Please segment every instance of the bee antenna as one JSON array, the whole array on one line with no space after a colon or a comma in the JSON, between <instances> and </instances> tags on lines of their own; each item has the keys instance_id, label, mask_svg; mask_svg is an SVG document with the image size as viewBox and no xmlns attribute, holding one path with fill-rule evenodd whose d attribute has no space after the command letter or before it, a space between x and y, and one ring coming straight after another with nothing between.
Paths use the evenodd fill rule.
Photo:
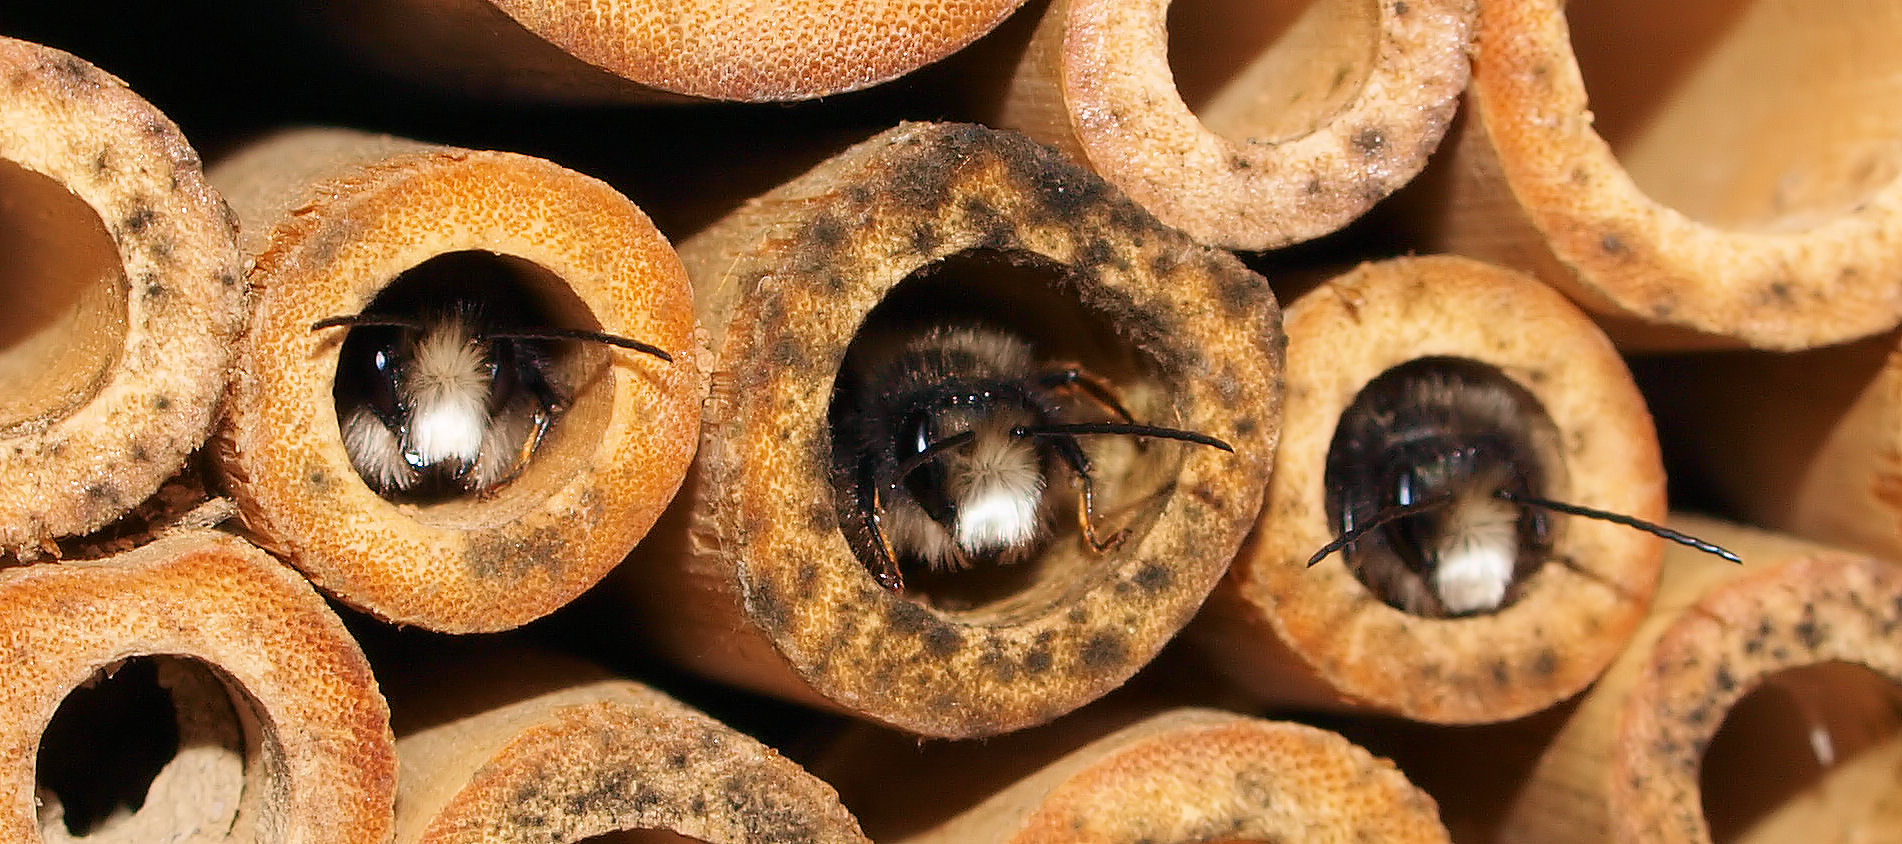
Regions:
<instances>
[{"instance_id":1,"label":"bee antenna","mask_svg":"<svg viewBox=\"0 0 1902 844\"><path fill-rule=\"evenodd\" d=\"M366 314L356 314L327 317L312 323L309 329L313 332L334 327L384 327L423 330L424 326L420 321L391 317Z\"/></svg>"},{"instance_id":2,"label":"bee antenna","mask_svg":"<svg viewBox=\"0 0 1902 844\"><path fill-rule=\"evenodd\" d=\"M1526 495L1520 495L1501 489L1495 493L1496 497L1516 504L1606 521L1634 528L1740 564L1742 560L1738 555L1722 547L1667 527L1625 515Z\"/></svg>"},{"instance_id":3,"label":"bee antenna","mask_svg":"<svg viewBox=\"0 0 1902 844\"><path fill-rule=\"evenodd\" d=\"M942 439L933 441L918 453L899 464L898 470L891 484L894 488L908 477L910 473L936 459L945 452L969 442L975 437L975 433L968 430Z\"/></svg>"},{"instance_id":4,"label":"bee antenna","mask_svg":"<svg viewBox=\"0 0 1902 844\"><path fill-rule=\"evenodd\" d=\"M1314 566L1331 554L1357 541L1363 536L1396 520L1442 508L1454 502L1452 495L1424 499L1410 504L1390 506L1379 511L1367 522L1342 533L1310 557L1307 563L1308 568Z\"/></svg>"},{"instance_id":5,"label":"bee antenna","mask_svg":"<svg viewBox=\"0 0 1902 844\"><path fill-rule=\"evenodd\" d=\"M484 332L483 337L499 339L556 340L570 340L600 343L628 349L650 355L670 363L674 360L669 352L649 344L616 335L594 331L573 329L549 328L524 331Z\"/></svg>"},{"instance_id":6,"label":"bee antenna","mask_svg":"<svg viewBox=\"0 0 1902 844\"><path fill-rule=\"evenodd\" d=\"M1016 427L1012 435L1038 437L1086 435L1097 434L1137 436L1184 441L1213 447L1230 453L1234 453L1234 448L1222 440L1195 432L1150 425L1115 423L1072 423Z\"/></svg>"}]
</instances>

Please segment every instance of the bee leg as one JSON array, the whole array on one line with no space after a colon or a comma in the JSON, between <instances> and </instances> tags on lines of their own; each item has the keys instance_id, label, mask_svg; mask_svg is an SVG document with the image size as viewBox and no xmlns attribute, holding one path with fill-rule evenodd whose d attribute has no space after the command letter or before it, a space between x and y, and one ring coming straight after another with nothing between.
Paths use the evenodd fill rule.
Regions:
<instances>
[{"instance_id":1,"label":"bee leg","mask_svg":"<svg viewBox=\"0 0 1902 844\"><path fill-rule=\"evenodd\" d=\"M1073 364L1045 374L1040 379L1041 386L1051 389L1075 389L1124 422L1135 425L1135 419L1116 397L1115 393L1108 383L1083 369L1080 365Z\"/></svg>"},{"instance_id":2,"label":"bee leg","mask_svg":"<svg viewBox=\"0 0 1902 844\"><path fill-rule=\"evenodd\" d=\"M1105 538L1099 538L1094 521L1094 485L1088 458L1074 437L1065 436L1053 439L1057 452L1079 478L1079 504L1077 509L1078 525L1085 540L1094 552L1103 553L1119 546L1127 539L1127 530L1120 530Z\"/></svg>"},{"instance_id":3,"label":"bee leg","mask_svg":"<svg viewBox=\"0 0 1902 844\"><path fill-rule=\"evenodd\" d=\"M893 551L880 526L880 514L882 510L882 502L876 484L866 484L870 489L869 501L861 494L860 507L866 527L872 538L873 546L877 559L869 571L880 586L892 592L901 592L904 587L903 577L897 565Z\"/></svg>"}]
</instances>

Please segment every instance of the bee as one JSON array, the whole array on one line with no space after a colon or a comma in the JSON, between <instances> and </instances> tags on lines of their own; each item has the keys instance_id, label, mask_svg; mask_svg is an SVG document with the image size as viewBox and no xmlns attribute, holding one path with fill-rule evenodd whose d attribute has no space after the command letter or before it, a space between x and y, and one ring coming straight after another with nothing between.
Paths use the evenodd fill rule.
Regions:
<instances>
[{"instance_id":1,"label":"bee","mask_svg":"<svg viewBox=\"0 0 1902 844\"><path fill-rule=\"evenodd\" d=\"M484 305L477 299L454 299L417 317L372 313L328 317L311 324L310 331L349 328L334 389L346 451L357 472L377 493L446 491L489 492L517 476L555 421L568 407L570 398L557 383L553 367L555 342L592 342L631 350L671 363L672 355L656 346L602 332L541 327L509 320L501 314L523 312Z\"/></svg>"},{"instance_id":2,"label":"bee","mask_svg":"<svg viewBox=\"0 0 1902 844\"><path fill-rule=\"evenodd\" d=\"M1308 560L1309 567L1344 549L1350 567L1394 607L1427 616L1459 616L1494 611L1506 602L1512 585L1549 559L1554 543L1550 512L1599 519L1642 530L1736 562L1741 559L1724 548L1635 517L1549 499L1541 454L1556 454L1556 431L1538 414L1536 400L1522 388L1482 365L1451 358L1422 358L1391 370L1365 386L1336 430L1327 461L1327 507L1340 533Z\"/></svg>"},{"instance_id":3,"label":"bee","mask_svg":"<svg viewBox=\"0 0 1902 844\"><path fill-rule=\"evenodd\" d=\"M1076 366L1040 362L1027 340L999 328L977 324L944 324L866 344L865 352L849 356L841 382L843 409L836 429L844 458L836 460L851 492L850 510L870 555L867 568L880 585L895 592L904 589L900 563L922 563L932 569L963 569L981 561L1009 564L1033 554L1052 526L1055 497L1047 494L1055 467L1066 467L1077 483L1077 525L1088 546L1099 554L1122 543L1126 531L1102 537L1096 524L1093 464L1079 437L1105 435L1177 440L1234 452L1230 444L1200 433L1137 423L1105 382ZM1083 411L1093 403L1099 411L1093 416Z\"/></svg>"}]
</instances>

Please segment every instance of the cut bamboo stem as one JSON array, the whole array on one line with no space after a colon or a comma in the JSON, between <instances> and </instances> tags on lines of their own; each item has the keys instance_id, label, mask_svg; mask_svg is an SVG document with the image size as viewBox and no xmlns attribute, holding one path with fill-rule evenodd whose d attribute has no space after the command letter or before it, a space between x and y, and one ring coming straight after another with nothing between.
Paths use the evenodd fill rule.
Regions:
<instances>
[{"instance_id":1,"label":"cut bamboo stem","mask_svg":"<svg viewBox=\"0 0 1902 844\"><path fill-rule=\"evenodd\" d=\"M473 92L573 102L632 101L692 97L753 102L803 100L860 89L893 79L950 55L1000 24L1024 0L972 0L951 4L913 0L774 0L764 3L729 0L613 0L603 3L572 0L404 0L397 2L351 2L326 12L339 36L368 45L373 55L396 70Z\"/></svg>"},{"instance_id":2,"label":"cut bamboo stem","mask_svg":"<svg viewBox=\"0 0 1902 844\"><path fill-rule=\"evenodd\" d=\"M1314 0L1308 3L1227 5L1171 0L1053 0L1014 74L997 121L1064 150L1127 193L1160 219L1204 241L1236 249L1265 250L1313 238L1343 227L1420 172L1448 126L1469 73L1467 49L1475 10L1469 0Z\"/></svg>"},{"instance_id":3,"label":"cut bamboo stem","mask_svg":"<svg viewBox=\"0 0 1902 844\"><path fill-rule=\"evenodd\" d=\"M0 105L0 284L8 299L0 311L0 557L34 559L51 548L52 539L97 530L151 495L207 437L245 313L233 219L221 199L206 183L196 154L168 119L115 78L68 53L22 41L0 38L0 77L7 79Z\"/></svg>"},{"instance_id":4,"label":"cut bamboo stem","mask_svg":"<svg viewBox=\"0 0 1902 844\"><path fill-rule=\"evenodd\" d=\"M1335 734L1308 726L1200 709L1174 709L1108 728L1095 718L1071 718L997 742L920 743L887 733L851 733L829 751L819 770L835 776L850 805L861 809L876 840L913 843L982 841L1020 843L1138 841L1175 844L1215 842L1332 841L1446 842L1435 804L1388 761L1374 757Z\"/></svg>"},{"instance_id":5,"label":"cut bamboo stem","mask_svg":"<svg viewBox=\"0 0 1902 844\"><path fill-rule=\"evenodd\" d=\"M83 684L106 683L128 660L157 662L157 682L175 710L178 744L134 811L112 815L80 840L91 842L212 841L381 841L390 836L397 764L386 707L361 651L316 591L266 554L226 534L198 532L166 537L132 552L100 561L16 568L0 573L0 622L7 644L7 682L0 685L0 711L7 714L0 740L0 778L14 808L0 815L0 836L10 841L70 841L61 794L43 782L36 818L36 767L61 764L47 728L64 700ZM119 772L109 767L81 772L77 789L95 788ZM79 724L73 748L99 753L92 725Z\"/></svg>"},{"instance_id":6,"label":"cut bamboo stem","mask_svg":"<svg viewBox=\"0 0 1902 844\"><path fill-rule=\"evenodd\" d=\"M300 568L323 589L382 618L448 633L514 628L565 604L601 578L646 532L676 490L692 455L697 410L705 389L687 279L672 249L637 208L604 184L545 161L512 154L455 149L337 131L308 131L279 136L221 163L214 171L244 221L243 250L257 262L249 278L261 294L244 344L219 443L224 477L261 542ZM450 296L493 278L546 310L551 327L603 331L658 346L673 360L587 343L554 361L550 373L571 394L543 437L529 441L524 468L504 484L432 502L381 496L350 460L334 395L348 330L314 330L318 320L364 313L393 285L425 281Z\"/></svg>"},{"instance_id":7,"label":"cut bamboo stem","mask_svg":"<svg viewBox=\"0 0 1902 844\"><path fill-rule=\"evenodd\" d=\"M1716 828L1729 840L1776 842L1775 831L1797 825L1804 841L1860 841L1894 833L1897 804L1902 798L1902 722L1897 715L1902 685L1902 645L1893 633L1902 625L1902 575L1894 565L1709 520L1680 518L1677 525L1735 549L1747 562L1741 567L1686 550L1669 552L1656 612L1643 623L1631 646L1586 697L1545 754L1508 814L1502 841L1710 841ZM1822 779L1792 797L1789 788L1803 770Z\"/></svg>"},{"instance_id":8,"label":"cut bamboo stem","mask_svg":"<svg viewBox=\"0 0 1902 844\"><path fill-rule=\"evenodd\" d=\"M1344 489L1329 480L1329 464L1348 411L1373 379L1404 365L1444 358L1489 367L1532 400L1512 415L1534 433L1538 466L1547 479L1547 497L1656 521L1665 515L1664 478L1650 416L1620 357L1588 318L1550 289L1518 273L1461 258L1424 256L1364 265L1305 294L1288 308L1289 366L1284 436L1260 523L1192 633L1228 676L1267 699L1307 706L1368 708L1441 724L1505 720L1537 711L1579 691L1611 661L1645 611L1656 584L1660 540L1630 528L1582 518L1551 517L1552 544L1544 560L1520 560L1497 608L1449 617L1416 600L1424 586L1398 568L1351 570L1345 550L1310 567L1309 560L1344 528L1329 512ZM1411 434L1389 421L1381 436L1404 440ZM1475 427L1470 435L1497 434L1497 427Z\"/></svg>"},{"instance_id":9,"label":"cut bamboo stem","mask_svg":"<svg viewBox=\"0 0 1902 844\"><path fill-rule=\"evenodd\" d=\"M1163 227L1099 180L1020 136L967 125L907 124L861 144L744 207L682 247L718 363L705 416L701 457L675 510L627 568L623 592L646 611L639 628L677 661L720 679L931 735L972 737L1047 721L1112 689L1150 658L1187 620L1223 570L1256 512L1279 430L1279 312L1265 283L1230 257ZM1058 524L1032 560L940 576L955 583L940 589L919 575L903 594L883 589L866 568L874 550L852 544L841 524L857 524L852 494L837 483L831 408L842 363L857 334L912 318L987 320L1024 334L1051 360L1073 358L1105 379L1137 419L1218 436L1234 453L1173 442L1087 444L1102 494L1095 507L1130 527L1125 542L1100 554L1087 549L1075 528ZM1076 485L1053 470L1052 491L1075 497Z\"/></svg>"},{"instance_id":10,"label":"cut bamboo stem","mask_svg":"<svg viewBox=\"0 0 1902 844\"><path fill-rule=\"evenodd\" d=\"M403 772L397 799L396 844L451 844L537 840L569 842L617 833L662 832L712 844L778 841L862 842L866 840L832 788L759 742L649 687L547 654L503 651L444 661L395 681L391 697L400 736L397 746Z\"/></svg>"},{"instance_id":11,"label":"cut bamboo stem","mask_svg":"<svg viewBox=\"0 0 1902 844\"><path fill-rule=\"evenodd\" d=\"M1471 255L1535 273L1610 320L1620 344L1651 347L1722 345L1793 349L1829 344L1884 331L1902 319L1902 249L1902 114L1893 92L1902 60L1891 47L1902 32L1902 7L1880 0L1826 2L1713 0L1665 7L1639 2L1567 4L1554 0L1492 0L1481 4L1468 116L1434 191L1412 206L1430 230L1425 248Z\"/></svg>"}]
</instances>

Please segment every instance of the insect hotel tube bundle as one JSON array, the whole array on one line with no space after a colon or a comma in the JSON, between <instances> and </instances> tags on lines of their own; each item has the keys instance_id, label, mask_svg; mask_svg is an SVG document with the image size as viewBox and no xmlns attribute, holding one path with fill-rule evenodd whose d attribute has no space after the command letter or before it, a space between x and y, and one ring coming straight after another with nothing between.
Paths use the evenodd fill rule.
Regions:
<instances>
[{"instance_id":1,"label":"insect hotel tube bundle","mask_svg":"<svg viewBox=\"0 0 1902 844\"><path fill-rule=\"evenodd\" d=\"M1447 129L1469 74L1468 50L1476 7L1467 0L1386 1L1336 0L1284 4L1222 3L1205 0L1056 0L1047 4L997 109L996 121L1063 150L1124 191L1161 220L1204 241L1233 249L1262 250L1300 242L1340 229L1419 172Z\"/></svg>"},{"instance_id":2,"label":"insect hotel tube bundle","mask_svg":"<svg viewBox=\"0 0 1902 844\"><path fill-rule=\"evenodd\" d=\"M831 787L763 744L646 685L613 677L593 666L549 652L494 645L432 656L387 681L402 766L394 844L543 840L576 841L617 834L644 841L641 830L709 842L799 841L863 843L866 839Z\"/></svg>"},{"instance_id":3,"label":"insect hotel tube bundle","mask_svg":"<svg viewBox=\"0 0 1902 844\"><path fill-rule=\"evenodd\" d=\"M815 770L838 784L848 805L858 810L875 840L913 843L986 841L1010 843L1148 841L1164 844L1204 842L1333 841L1446 842L1434 803L1391 764L1322 729L1205 709L1175 708L1132 719L1127 713L1105 714L1092 708L1002 741L920 743L902 735L863 727L843 735L814 762Z\"/></svg>"},{"instance_id":4,"label":"insect hotel tube bundle","mask_svg":"<svg viewBox=\"0 0 1902 844\"><path fill-rule=\"evenodd\" d=\"M56 538L96 531L151 495L207 437L244 311L235 232L228 210L203 177L196 154L165 116L108 74L66 52L0 37L0 74L11 81L0 108L0 283L8 299L0 311L0 558L34 559Z\"/></svg>"},{"instance_id":5,"label":"insect hotel tube bundle","mask_svg":"<svg viewBox=\"0 0 1902 844\"><path fill-rule=\"evenodd\" d=\"M694 414L704 390L686 277L670 247L636 207L603 184L536 158L440 147L339 131L313 130L276 136L221 163L214 171L245 223L244 250L257 260L251 281L262 291L244 344L217 451L223 472L252 532L326 590L382 618L448 632L508 629L552 611L597 581L640 539L676 489L692 455Z\"/></svg>"},{"instance_id":6,"label":"insect hotel tube bundle","mask_svg":"<svg viewBox=\"0 0 1902 844\"><path fill-rule=\"evenodd\" d=\"M929 736L986 736L1047 720L1112 689L1149 658L1187 620L1225 566L1256 509L1278 430L1280 346L1276 304L1264 283L1233 259L1161 226L1100 181L1020 136L965 124L906 124L856 146L738 211L682 246L717 362L697 466L673 512L622 571L622 593L644 613L641 629L663 653L714 678L855 714ZM1034 349L1035 366L1008 381L1014 389L1075 362L1112 400L1086 398L1095 385L1064 392L1064 406L1105 413L1104 404L1121 405L1135 421L1218 440L1233 452L1193 442L1071 432L1087 457L1098 536L1119 538L1099 551L1081 540L1081 475L1017 420L992 442L1038 451L1045 496L1057 496L1039 548L1014 564L963 551L971 568L936 574L918 560L896 559L904 584L878 578L880 547L867 524L883 519L890 487L864 495L848 418L858 401L847 364L888 332L928 338L939 324L988 324ZM915 456L967 422L897 419L891 454ZM900 473L906 496L931 498L932 473ZM943 392L933 414L974 395L961 387ZM913 527L956 533L927 512L914 515ZM910 545L884 537L901 558Z\"/></svg>"},{"instance_id":7,"label":"insect hotel tube bundle","mask_svg":"<svg viewBox=\"0 0 1902 844\"><path fill-rule=\"evenodd\" d=\"M1420 234L1418 249L1470 255L1534 273L1600 315L1621 346L1632 348L1739 346L1786 350L1826 345L1888 330L1902 318L1902 254L1894 246L1902 225L1902 167L1897 152L1902 123L1887 85L1902 61L1890 47L1902 31L1902 12L1883 0L1814 3L1791 0L1674 4L1669 11L1641 2L1564 3L1558 0L1480 3L1472 79L1464 121L1397 218Z\"/></svg>"},{"instance_id":8,"label":"insect hotel tube bundle","mask_svg":"<svg viewBox=\"0 0 1902 844\"><path fill-rule=\"evenodd\" d=\"M9 716L0 737L0 776L15 799L0 817L0 834L10 841L377 841L390 835L397 764L387 710L365 658L342 624L310 586L260 550L225 534L192 531L171 536L116 557L81 563L19 567L0 573L0 617L9 650L0 710ZM141 743L149 743L144 785L131 779ZM127 733L110 729L114 717L132 719Z\"/></svg>"},{"instance_id":9,"label":"insect hotel tube bundle","mask_svg":"<svg viewBox=\"0 0 1902 844\"><path fill-rule=\"evenodd\" d=\"M1622 361L1591 321L1554 292L1517 273L1461 258L1420 256L1363 265L1306 293L1288 309L1289 363L1284 435L1260 524L1191 634L1226 676L1270 699L1303 706L1368 708L1441 724L1511 719L1544 708L1582 689L1613 658L1650 601L1660 556L1657 537L1619 524L1558 514L1520 500L1529 495L1654 522L1664 516L1664 478L1650 417ZM1410 499L1430 506L1407 518L1385 521L1379 514Z\"/></svg>"},{"instance_id":10,"label":"insect hotel tube bundle","mask_svg":"<svg viewBox=\"0 0 1902 844\"><path fill-rule=\"evenodd\" d=\"M1711 520L1679 518L1673 524L1739 551L1751 564L1740 568L1687 550L1669 549L1657 606L1625 652L1581 702L1517 795L1501 829L1500 841L1711 841L1871 840L1856 836L1896 830L1902 781L1902 650L1894 631L1902 625L1902 583L1893 564Z\"/></svg>"}]
</instances>

